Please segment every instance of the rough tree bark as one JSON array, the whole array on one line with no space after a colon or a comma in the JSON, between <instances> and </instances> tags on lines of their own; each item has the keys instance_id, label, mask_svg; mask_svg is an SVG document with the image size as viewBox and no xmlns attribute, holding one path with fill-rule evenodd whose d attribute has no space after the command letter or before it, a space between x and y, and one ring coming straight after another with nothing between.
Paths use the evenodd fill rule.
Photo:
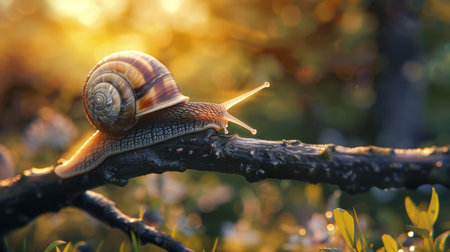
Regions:
<instances>
[{"instance_id":1,"label":"rough tree bark","mask_svg":"<svg viewBox=\"0 0 450 252\"><path fill-rule=\"evenodd\" d=\"M366 191L371 187L388 188L415 188L424 184L441 184L450 188L450 152L448 147L432 147L421 149L402 149L382 148L373 146L349 148L343 146L306 144L296 140L269 141L221 135L212 129L169 140L159 144L109 157L95 169L85 174L67 179L60 179L53 172L53 167L42 169L30 169L12 179L0 181L0 236L26 224L41 214L48 212L56 212L65 207L76 206L114 227L119 227L125 232L143 229L130 226L134 221L119 212L115 215L106 216L106 212L114 212L114 205L98 196L98 203L88 190L105 184L109 181L117 181L121 185L125 185L128 179L145 174L172 171L182 172L189 169L237 174L243 176L250 182L254 182L269 178L298 180L314 183L324 183L336 185L342 190L351 193L358 193ZM187 251L177 241L163 235L169 251ZM112 216L125 220L120 224L114 223ZM156 244L154 234L150 234L149 242Z\"/></svg>"}]
</instances>

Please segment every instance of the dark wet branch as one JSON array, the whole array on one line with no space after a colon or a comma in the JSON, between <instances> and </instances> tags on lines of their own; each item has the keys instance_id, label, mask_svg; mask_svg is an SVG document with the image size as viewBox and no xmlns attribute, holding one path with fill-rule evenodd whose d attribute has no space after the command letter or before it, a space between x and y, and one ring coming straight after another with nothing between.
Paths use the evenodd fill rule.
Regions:
<instances>
[{"instance_id":1,"label":"dark wet branch","mask_svg":"<svg viewBox=\"0 0 450 252\"><path fill-rule=\"evenodd\" d=\"M0 182L0 236L26 224L42 213L58 211L62 208L72 205L74 201L87 190L106 184L106 181L114 181L118 184L126 184L127 179L146 174L173 171L183 172L187 169L210 171L242 175L250 182L254 182L269 178L298 180L314 183L325 183L335 185L345 192L356 193L367 191L370 187L389 188L415 188L424 184L441 184L450 188L450 153L447 147L432 147L424 149L397 149L373 147L346 148L341 146L305 144L297 140L289 141L269 141L220 135L215 131L211 129L205 131L191 134L148 147L120 154L109 158L95 169L86 174L67 179L59 179L50 167L47 171L40 169L29 170L9 181Z\"/></svg>"},{"instance_id":2,"label":"dark wet branch","mask_svg":"<svg viewBox=\"0 0 450 252\"><path fill-rule=\"evenodd\" d=\"M221 135L213 130L208 130L204 132L193 134L157 145L110 158L101 167L109 176L121 178L131 177L151 173L158 173L166 171L182 171L189 169L212 171L242 175L250 182L254 182L269 178L298 180L313 183L324 183L336 185L342 190L351 193L365 192L372 187L387 188L409 188L413 189L424 184L442 184L450 188L450 152L448 147L433 147L422 149L401 149L383 148L372 146L351 148L333 145L324 145L306 144L296 140L284 141L270 141Z\"/></svg>"},{"instance_id":3,"label":"dark wet branch","mask_svg":"<svg viewBox=\"0 0 450 252\"><path fill-rule=\"evenodd\" d=\"M82 194L73 201L73 205L88 213L95 218L102 221L112 227L121 229L125 233L129 235L133 232L138 237L142 244L151 243L168 251L177 252L191 252L192 250L186 248L178 241L169 235L159 232L145 224L143 220L129 217L123 214L119 209L115 207L115 203L101 195L92 191L87 191Z\"/></svg>"}]
</instances>

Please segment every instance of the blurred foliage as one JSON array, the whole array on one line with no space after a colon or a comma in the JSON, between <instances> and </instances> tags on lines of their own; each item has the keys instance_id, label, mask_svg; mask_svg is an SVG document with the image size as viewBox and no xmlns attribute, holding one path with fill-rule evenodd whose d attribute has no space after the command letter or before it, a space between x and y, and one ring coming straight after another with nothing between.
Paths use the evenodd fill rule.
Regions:
<instances>
[{"instance_id":1,"label":"blurred foliage","mask_svg":"<svg viewBox=\"0 0 450 252\"><path fill-rule=\"evenodd\" d=\"M194 101L222 102L269 80L272 86L243 105L233 108L232 113L259 130L258 137L264 139L293 138L312 143L336 143L350 146L377 144L379 125L376 106L383 96L378 93L379 75L389 71L389 57L379 47L386 13L395 18L389 7L394 1L356 0L271 0L258 1L154 0L0 0L0 143L9 148L17 173L28 168L54 164L62 154L72 152L93 130L85 118L81 103L81 88L90 69L104 56L120 50L140 50L152 55L165 64L174 75L182 92ZM400 202L406 193L424 199L424 192L384 191L376 190L357 196L335 193L335 187L288 181L269 180L251 185L240 176L192 171L146 176L132 180L124 189L106 185L96 190L111 197L126 214L137 217L142 207L145 221L165 232L171 233L192 249L210 251L219 236L217 251L314 251L325 246L343 247L345 242L335 233L331 211L337 207L354 207L360 215L361 228L370 240L378 240L382 233L401 234L407 219ZM406 22L419 28L414 35L420 46L418 57L405 62L400 70L404 78L414 83L425 99L420 114L422 127L419 133L422 145L450 144L450 6L447 0L398 0L413 11ZM42 251L54 240L86 241L86 251L93 251L102 241L105 252L132 248L126 236L119 231L110 228L76 209L68 208L56 214L47 214L7 237L10 247L19 251L25 238L30 251ZM441 215L434 226L436 230L450 229L449 192L438 187L441 197ZM231 125L230 132L250 136L245 130ZM153 245L145 245L141 251L156 251Z\"/></svg>"},{"instance_id":2,"label":"blurred foliage","mask_svg":"<svg viewBox=\"0 0 450 252\"><path fill-rule=\"evenodd\" d=\"M383 234L381 238L384 246L377 250L377 252L386 252L409 251L416 251L439 252L447 252L450 245L446 240L450 235L450 230L445 231L434 240L433 235L434 231L433 226L439 214L439 199L434 187L432 189L432 196L427 210L420 210L408 196L405 199L405 205L406 211L413 225L406 226L409 231L406 238L405 234L400 235L397 240L388 234ZM355 232L355 226L353 217L344 209L338 208L333 211L337 228L351 250L357 252L368 252L375 250L368 245L362 232ZM321 251L334 252L342 251L337 248L325 248ZM355 211L355 219L358 225L358 231L362 230L358 218ZM423 239L418 239L414 238L415 234Z\"/></svg>"}]
</instances>

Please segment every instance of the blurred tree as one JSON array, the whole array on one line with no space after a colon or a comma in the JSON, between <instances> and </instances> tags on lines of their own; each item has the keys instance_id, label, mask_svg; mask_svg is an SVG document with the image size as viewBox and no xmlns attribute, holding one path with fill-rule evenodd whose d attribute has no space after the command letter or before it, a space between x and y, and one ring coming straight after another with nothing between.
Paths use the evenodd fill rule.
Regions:
<instances>
[{"instance_id":1,"label":"blurred tree","mask_svg":"<svg viewBox=\"0 0 450 252\"><path fill-rule=\"evenodd\" d=\"M423 73L422 51L419 39L420 33L419 13L422 6L422 0L388 0L386 1L374 1L375 8L380 24L378 39L382 59L380 67L381 74L377 81L377 97L376 108L379 125L379 130L377 134L377 144L383 146L390 146L404 148L410 148L418 146L423 138L422 127L422 120L424 108L425 91L427 86Z\"/></svg>"}]
</instances>

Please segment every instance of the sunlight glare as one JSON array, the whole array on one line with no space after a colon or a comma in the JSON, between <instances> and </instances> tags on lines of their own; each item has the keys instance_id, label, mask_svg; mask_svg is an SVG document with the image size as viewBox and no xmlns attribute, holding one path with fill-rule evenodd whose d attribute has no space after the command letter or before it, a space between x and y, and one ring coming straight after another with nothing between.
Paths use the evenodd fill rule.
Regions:
<instances>
[{"instance_id":1,"label":"sunlight glare","mask_svg":"<svg viewBox=\"0 0 450 252\"><path fill-rule=\"evenodd\" d=\"M100 8L97 7L99 6L93 6L89 8L89 11L86 11L84 15L81 15L77 17L78 21L84 25L87 26L95 26L99 17L101 16L101 12Z\"/></svg>"},{"instance_id":2,"label":"sunlight glare","mask_svg":"<svg viewBox=\"0 0 450 252\"><path fill-rule=\"evenodd\" d=\"M82 0L47 0L50 7L56 15L62 17L75 19L81 23L86 26L97 27L103 24L107 20L119 16L125 9L127 5L127 1L115 0L100 0L96 1Z\"/></svg>"},{"instance_id":3,"label":"sunlight glare","mask_svg":"<svg viewBox=\"0 0 450 252\"><path fill-rule=\"evenodd\" d=\"M12 0L2 0L4 1L0 1L0 10L7 10L11 4L12 2Z\"/></svg>"},{"instance_id":4,"label":"sunlight glare","mask_svg":"<svg viewBox=\"0 0 450 252\"><path fill-rule=\"evenodd\" d=\"M174 13L176 13L179 9L181 4L181 0L160 0L161 5L165 11L166 11L173 14Z\"/></svg>"},{"instance_id":5,"label":"sunlight glare","mask_svg":"<svg viewBox=\"0 0 450 252\"><path fill-rule=\"evenodd\" d=\"M80 12L88 8L88 1L86 0L48 0L48 2L50 6L56 13L64 16L68 16L75 15Z\"/></svg>"}]
</instances>

